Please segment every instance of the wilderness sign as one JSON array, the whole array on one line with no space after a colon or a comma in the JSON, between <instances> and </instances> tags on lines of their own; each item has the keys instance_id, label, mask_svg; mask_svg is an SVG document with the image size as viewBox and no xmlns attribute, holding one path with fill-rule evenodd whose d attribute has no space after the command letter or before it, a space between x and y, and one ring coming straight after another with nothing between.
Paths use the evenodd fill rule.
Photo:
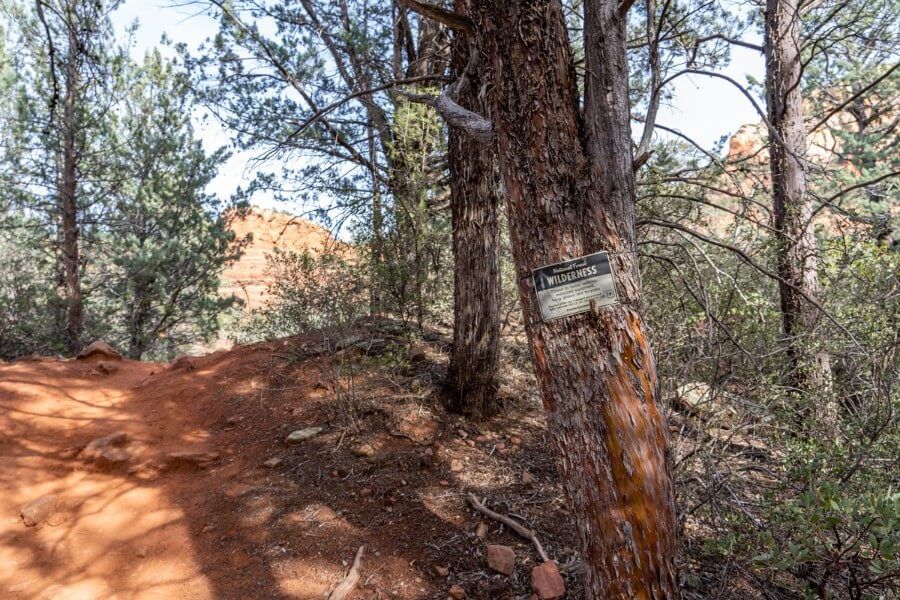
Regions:
<instances>
[{"instance_id":1,"label":"wilderness sign","mask_svg":"<svg viewBox=\"0 0 900 600\"><path fill-rule=\"evenodd\" d=\"M582 313L591 310L592 300L596 308L619 304L608 254L604 251L535 269L532 275L543 320L548 320Z\"/></svg>"}]
</instances>

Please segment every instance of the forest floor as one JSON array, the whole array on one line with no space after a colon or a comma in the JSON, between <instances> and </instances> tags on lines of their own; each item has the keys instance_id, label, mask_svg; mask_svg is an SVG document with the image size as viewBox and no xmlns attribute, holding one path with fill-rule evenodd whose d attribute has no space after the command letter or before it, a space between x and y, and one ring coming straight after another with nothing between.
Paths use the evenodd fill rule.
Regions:
<instances>
[{"instance_id":1,"label":"forest floor","mask_svg":"<svg viewBox=\"0 0 900 600\"><path fill-rule=\"evenodd\" d=\"M563 505L540 411L534 399L514 401L504 418L473 424L443 412L433 390L446 358L440 341L404 350L358 334L324 345L322 335L246 346L164 364L119 360L100 354L85 360L40 358L0 364L0 596L5 599L196 598L269 598L324 599L346 575L359 546L366 545L361 579L351 599L445 599L454 584L464 588L468 598L530 598L530 571L538 559L532 546L494 521L480 519L465 502L470 490L499 512L513 512L536 531L566 578L571 598L580 596L572 530ZM516 553L516 571L508 577L487 568L485 544L508 544ZM50 496L36 526L25 526L21 508ZM289 433L314 427L323 429L305 442L287 443ZM401 367L388 367L384 352L402 352Z\"/></svg>"},{"instance_id":2,"label":"forest floor","mask_svg":"<svg viewBox=\"0 0 900 600\"><path fill-rule=\"evenodd\" d=\"M182 357L168 364L129 361L100 353L83 360L33 357L0 366L0 598L55 600L146 599L325 599L347 575L358 548L365 546L361 576L351 599L419 600L461 597L518 600L532 599L531 569L540 562L532 544L470 508L466 494L473 493L495 511L509 515L533 529L564 577L569 599L581 597L575 534L566 510L541 409L525 354L507 349L501 393L508 407L501 416L484 422L468 421L441 409L440 384L446 371L448 336L433 331L411 346L404 332L376 322L329 335L317 334L218 351L203 357ZM754 598L733 574L723 578L685 555L681 574L697 573L719 592L686 593L686 597ZM509 577L488 567L487 544L507 545L515 551L515 570ZM695 454L684 429L670 424L677 458ZM682 524L683 548L698 547L701 536L690 520ZM30 527L22 513L38 522Z\"/></svg>"}]
</instances>

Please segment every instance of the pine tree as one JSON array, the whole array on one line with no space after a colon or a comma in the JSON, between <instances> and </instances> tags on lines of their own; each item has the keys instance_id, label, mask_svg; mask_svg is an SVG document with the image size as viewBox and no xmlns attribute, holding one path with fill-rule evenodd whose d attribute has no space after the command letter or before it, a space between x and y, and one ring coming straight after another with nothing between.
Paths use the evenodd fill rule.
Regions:
<instances>
[{"instance_id":1,"label":"pine tree","mask_svg":"<svg viewBox=\"0 0 900 600\"><path fill-rule=\"evenodd\" d=\"M82 280L86 265L85 248L103 212L108 193L117 186L116 175L108 171L107 155L110 151L110 111L118 92L115 87L126 59L125 51L115 44L109 16L120 4L120 0L104 1L73 0L38 0L31 11L17 4L3 4L6 16L11 25L16 83L14 92L15 110L8 133L12 142L5 156L6 163L14 172L12 199L18 209L34 214L48 239L55 257L57 296L55 320L59 334L69 352L77 352L83 341L86 287Z\"/></svg>"},{"instance_id":2,"label":"pine tree","mask_svg":"<svg viewBox=\"0 0 900 600\"><path fill-rule=\"evenodd\" d=\"M126 342L128 357L139 359L149 350L173 350L184 344L205 339L218 328L218 315L235 301L218 295L218 276L227 263L238 258L244 240L238 240L228 228L228 222L244 205L231 203L227 207L219 198L203 191L227 156L223 149L208 155L195 136L191 121L192 105L188 78L155 52L133 67L117 131L121 144L119 171L128 175L115 199L108 226L102 240L109 270L104 288Z\"/></svg>"}]
</instances>

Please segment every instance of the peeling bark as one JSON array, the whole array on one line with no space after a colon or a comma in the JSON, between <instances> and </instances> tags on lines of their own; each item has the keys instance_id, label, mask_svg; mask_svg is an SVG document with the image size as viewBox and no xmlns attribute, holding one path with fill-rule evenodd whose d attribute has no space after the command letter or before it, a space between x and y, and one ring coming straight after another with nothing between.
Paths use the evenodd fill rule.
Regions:
<instances>
[{"instance_id":1,"label":"peeling bark","mask_svg":"<svg viewBox=\"0 0 900 600\"><path fill-rule=\"evenodd\" d=\"M447 380L447 409L478 418L495 414L499 408L497 400L497 372L500 350L500 272L498 259L499 237L499 198L493 183L493 147L473 139L469 134L451 126L448 153L450 170L454 265L454 335ZM482 84L479 73L472 73L470 83L461 89L458 101L468 108L481 112L484 104L478 94ZM470 62L470 43L457 35L452 46L451 69L458 78ZM469 15L469 0L455 0L455 12L462 15Z\"/></svg>"},{"instance_id":2,"label":"peeling bark","mask_svg":"<svg viewBox=\"0 0 900 600\"><path fill-rule=\"evenodd\" d=\"M549 427L557 451L564 489L577 527L585 568L585 594L589 600L679 598L675 567L675 524L666 421L657 404L657 374L646 331L634 241L634 183L628 107L623 18L614 3L588 3L586 16L588 72L593 74L586 82L585 123L581 119L574 72L561 4L556 0L520 0L505 2L474 0L472 17L490 64L487 75L489 102L505 189L513 249L525 322ZM602 250L610 251L621 305L542 323L530 277L533 268Z\"/></svg>"}]
</instances>

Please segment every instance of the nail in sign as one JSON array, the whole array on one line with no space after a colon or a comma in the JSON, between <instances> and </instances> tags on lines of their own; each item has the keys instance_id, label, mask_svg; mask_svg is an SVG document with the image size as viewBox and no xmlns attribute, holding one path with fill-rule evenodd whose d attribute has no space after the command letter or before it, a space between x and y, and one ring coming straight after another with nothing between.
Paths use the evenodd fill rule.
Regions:
<instances>
[{"instance_id":1,"label":"nail in sign","mask_svg":"<svg viewBox=\"0 0 900 600\"><path fill-rule=\"evenodd\" d=\"M591 310L591 301L598 308L619 303L608 253L603 251L535 269L532 274L543 321L583 313Z\"/></svg>"}]
</instances>

